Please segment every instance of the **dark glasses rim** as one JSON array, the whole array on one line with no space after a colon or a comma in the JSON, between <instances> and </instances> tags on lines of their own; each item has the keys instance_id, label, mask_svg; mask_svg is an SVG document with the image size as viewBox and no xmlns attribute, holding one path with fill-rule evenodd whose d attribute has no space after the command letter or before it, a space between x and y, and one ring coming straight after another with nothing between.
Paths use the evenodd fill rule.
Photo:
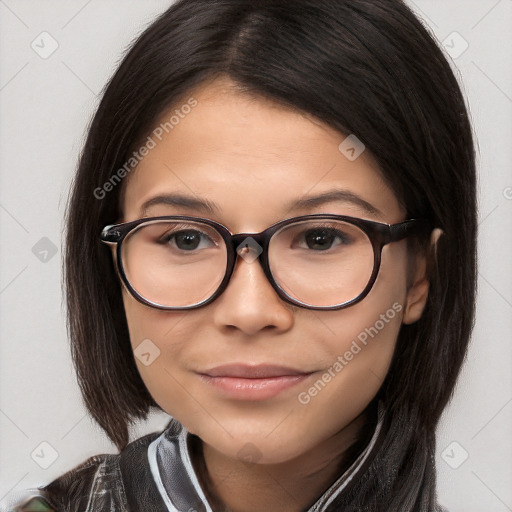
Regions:
<instances>
[{"instance_id":1,"label":"dark glasses rim","mask_svg":"<svg viewBox=\"0 0 512 512\"><path fill-rule=\"evenodd\" d=\"M242 233L232 234L227 227L220 223L206 218L184 215L171 215L142 218L126 222L108 225L103 228L100 234L101 242L116 247L116 263L119 274L124 284L132 296L144 305L161 310L174 311L194 309L205 306L219 297L226 288L233 272L238 257L237 248L248 236L261 246L263 252L257 257L268 280L280 298L293 305L312 310L339 310L355 304L365 298L374 286L380 268L382 248L389 243L401 240L413 235L420 235L432 231L431 223L424 219L408 219L395 224L389 224L351 216L331 214L311 214L288 218L275 223L259 233ZM351 300L330 306L314 306L298 300L287 294L275 280L269 267L268 248L271 237L278 231L288 225L304 221L321 219L343 221L358 227L366 234L372 245L374 254L373 269L367 284L361 293ZM199 303L185 306L166 306L149 300L138 293L129 282L123 265L122 250L123 241L132 231L145 225L164 221L188 221L205 224L216 229L223 239L227 250L227 256L225 276L213 294Z\"/></svg>"}]
</instances>

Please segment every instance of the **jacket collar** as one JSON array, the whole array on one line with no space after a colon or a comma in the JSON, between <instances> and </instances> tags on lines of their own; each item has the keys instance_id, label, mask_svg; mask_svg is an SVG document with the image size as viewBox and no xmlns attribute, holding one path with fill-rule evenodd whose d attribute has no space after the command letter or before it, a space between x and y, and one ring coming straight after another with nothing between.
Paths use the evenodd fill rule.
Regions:
<instances>
[{"instance_id":1,"label":"jacket collar","mask_svg":"<svg viewBox=\"0 0 512 512\"><path fill-rule=\"evenodd\" d=\"M192 510L199 512L214 512L205 495L193 466L190 447L191 435L182 425L175 420L171 420L165 431L148 446L148 459L152 477L159 494L167 508L168 512L178 512ZM378 448L384 417L384 408L379 404L377 425L370 440L364 449L345 472L330 486L306 512L325 512L334 499L338 496L356 480L372 460L374 454Z\"/></svg>"}]
</instances>

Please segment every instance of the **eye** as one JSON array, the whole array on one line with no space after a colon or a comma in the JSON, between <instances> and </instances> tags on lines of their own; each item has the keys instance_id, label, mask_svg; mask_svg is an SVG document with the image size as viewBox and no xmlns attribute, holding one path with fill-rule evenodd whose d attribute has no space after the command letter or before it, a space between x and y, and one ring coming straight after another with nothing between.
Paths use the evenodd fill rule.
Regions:
<instances>
[{"instance_id":1,"label":"eye","mask_svg":"<svg viewBox=\"0 0 512 512\"><path fill-rule=\"evenodd\" d=\"M318 227L320 228L310 229L304 232L304 240L308 248L317 251L325 251L342 244L346 245L350 244L351 240L347 234L337 229L326 227Z\"/></svg>"},{"instance_id":2,"label":"eye","mask_svg":"<svg viewBox=\"0 0 512 512\"><path fill-rule=\"evenodd\" d=\"M216 245L211 238L206 234L197 230L185 230L177 232L168 233L159 240L159 243L164 244L168 244L171 246L183 251L193 251L197 249L203 249L214 246Z\"/></svg>"}]
</instances>

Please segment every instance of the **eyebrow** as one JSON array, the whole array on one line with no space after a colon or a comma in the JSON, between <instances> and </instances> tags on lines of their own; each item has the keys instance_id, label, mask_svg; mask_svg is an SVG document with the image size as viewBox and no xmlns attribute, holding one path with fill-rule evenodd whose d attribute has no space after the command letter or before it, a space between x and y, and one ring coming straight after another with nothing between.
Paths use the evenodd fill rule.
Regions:
<instances>
[{"instance_id":1,"label":"eyebrow","mask_svg":"<svg viewBox=\"0 0 512 512\"><path fill-rule=\"evenodd\" d=\"M157 196L143 203L141 207L141 213L143 217L147 215L147 210L151 207L157 205L165 205L189 208L205 213L212 214L220 213L220 208L213 202L206 199L202 199L182 194L176 193L174 194L166 194Z\"/></svg>"},{"instance_id":2,"label":"eyebrow","mask_svg":"<svg viewBox=\"0 0 512 512\"><path fill-rule=\"evenodd\" d=\"M315 196L305 197L290 201L285 206L285 211L289 211L303 209L312 209L330 202L340 201L357 206L367 213L373 215L384 217L381 211L370 203L352 192L346 190L334 189ZM211 214L219 214L222 210L217 204L207 199L202 199L195 197L178 193L159 195L144 202L140 209L143 217L147 215L149 208L156 205L164 205L188 208L204 213Z\"/></svg>"},{"instance_id":3,"label":"eyebrow","mask_svg":"<svg viewBox=\"0 0 512 512\"><path fill-rule=\"evenodd\" d=\"M338 189L334 189L325 192L319 195L301 198L297 200L292 201L287 204L287 210L302 209L311 209L315 207L321 206L326 203L338 201L352 204L359 207L367 213L373 215L384 217L383 213L377 208L367 201L355 194L347 190Z\"/></svg>"}]
</instances>

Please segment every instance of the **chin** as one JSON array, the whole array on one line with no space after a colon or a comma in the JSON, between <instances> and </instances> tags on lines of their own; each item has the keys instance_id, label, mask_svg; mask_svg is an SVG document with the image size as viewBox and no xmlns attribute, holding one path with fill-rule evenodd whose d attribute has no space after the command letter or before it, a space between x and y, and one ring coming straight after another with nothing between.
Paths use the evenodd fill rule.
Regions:
<instances>
[{"instance_id":1,"label":"chin","mask_svg":"<svg viewBox=\"0 0 512 512\"><path fill-rule=\"evenodd\" d=\"M268 464L276 464L288 461L302 454L305 448L304 443L304 435L300 435L296 436L288 431L286 433L286 439L276 435L267 435L275 428L275 424L274 427L266 427L263 434L263 428L260 433L251 435L246 429L240 432L234 432L228 429L229 435L225 430L221 436L208 433L197 432L196 435L215 450L230 458L240 460L247 463Z\"/></svg>"}]
</instances>

